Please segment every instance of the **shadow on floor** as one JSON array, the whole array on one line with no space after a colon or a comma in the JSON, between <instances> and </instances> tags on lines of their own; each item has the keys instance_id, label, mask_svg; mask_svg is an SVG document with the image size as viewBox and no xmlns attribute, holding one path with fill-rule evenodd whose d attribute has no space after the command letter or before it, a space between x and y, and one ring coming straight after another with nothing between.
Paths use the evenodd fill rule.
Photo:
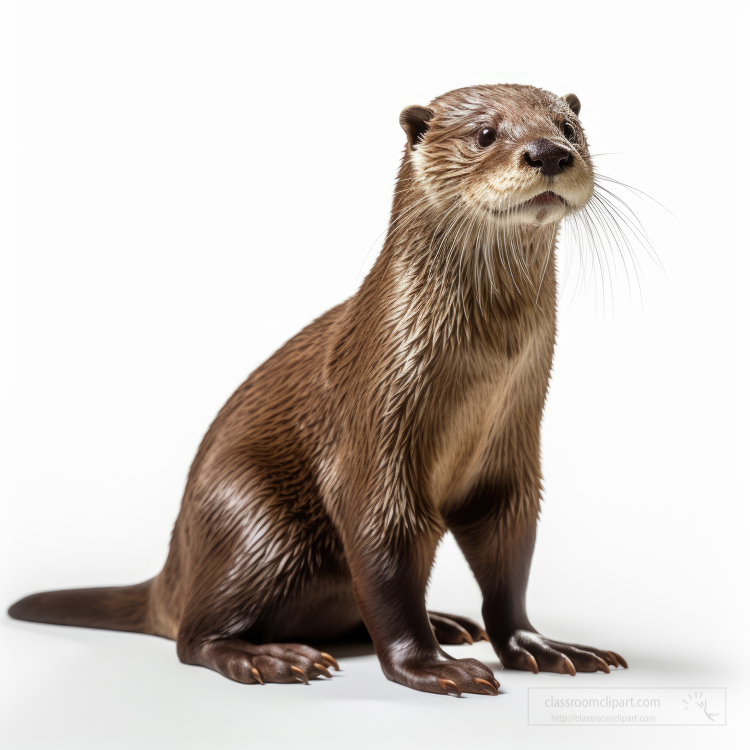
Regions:
<instances>
[{"instance_id":1,"label":"shadow on floor","mask_svg":"<svg viewBox=\"0 0 750 750\"><path fill-rule=\"evenodd\" d=\"M308 645L328 653L334 653L337 657L347 658L351 657L370 656L375 655L375 650L371 639L366 627L362 624L350 634L342 638L333 641L309 642Z\"/></svg>"}]
</instances>

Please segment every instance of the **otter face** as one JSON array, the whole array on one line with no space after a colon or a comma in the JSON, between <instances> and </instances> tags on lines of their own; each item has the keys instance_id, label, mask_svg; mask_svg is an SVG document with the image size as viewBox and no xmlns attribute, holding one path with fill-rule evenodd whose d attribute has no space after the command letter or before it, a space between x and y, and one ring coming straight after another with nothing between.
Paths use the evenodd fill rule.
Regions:
<instances>
[{"instance_id":1,"label":"otter face","mask_svg":"<svg viewBox=\"0 0 750 750\"><path fill-rule=\"evenodd\" d=\"M565 216L583 208L592 196L594 187L593 169L583 129L578 118L580 103L575 94L560 98L546 91L529 86L493 85L458 89L437 98L427 107L408 107L401 114L400 121L408 136L407 158L411 159L415 182L439 213L460 205L485 223L493 223L505 226L524 225L538 226L561 220Z\"/></svg>"}]
</instances>

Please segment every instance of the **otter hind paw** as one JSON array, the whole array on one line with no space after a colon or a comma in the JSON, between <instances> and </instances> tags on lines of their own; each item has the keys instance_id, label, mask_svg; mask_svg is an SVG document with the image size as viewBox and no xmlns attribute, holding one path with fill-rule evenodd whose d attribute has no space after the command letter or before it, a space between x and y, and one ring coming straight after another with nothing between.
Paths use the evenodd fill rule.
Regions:
<instances>
[{"instance_id":1,"label":"otter hind paw","mask_svg":"<svg viewBox=\"0 0 750 750\"><path fill-rule=\"evenodd\" d=\"M290 643L255 645L239 639L227 639L208 642L199 649L192 662L208 667L230 679L246 684L285 683L290 684L295 682L309 684L310 680L321 676L331 678L330 669L341 669L335 659L328 654L307 646Z\"/></svg>"},{"instance_id":2,"label":"otter hind paw","mask_svg":"<svg viewBox=\"0 0 750 750\"><path fill-rule=\"evenodd\" d=\"M439 643L446 645L459 645L465 643L472 644L478 641L489 640L487 633L479 624L470 619L455 615L435 612L428 612L429 619Z\"/></svg>"}]
</instances>

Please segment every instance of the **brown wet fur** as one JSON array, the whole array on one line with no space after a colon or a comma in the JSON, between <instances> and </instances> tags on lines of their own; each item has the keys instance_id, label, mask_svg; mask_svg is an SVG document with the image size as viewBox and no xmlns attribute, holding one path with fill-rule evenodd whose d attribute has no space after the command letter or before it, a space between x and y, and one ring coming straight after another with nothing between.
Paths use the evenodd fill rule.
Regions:
<instances>
[{"instance_id":1,"label":"brown wet fur","mask_svg":"<svg viewBox=\"0 0 750 750\"><path fill-rule=\"evenodd\" d=\"M12 617L40 622L142 632L174 639L182 662L203 665L241 683L306 682L337 667L334 657L300 643L336 640L366 624L386 676L411 688L440 693L498 693L493 672L475 659L450 657L437 643L470 643L488 637L506 667L572 673L627 665L617 653L543 639L532 627L525 612L525 594L541 495L540 428L555 340L556 287L554 253L560 218L585 206L593 189L591 164L575 97L562 99L534 87L497 85L451 91L425 107L409 107L400 118L408 137L384 248L358 292L302 330L255 371L223 407L205 437L192 465L165 567L154 580L132 587L51 592L29 596L10 608ZM425 611L425 591L437 544L448 529L454 534L482 589L485 629L465 618ZM541 139L571 151L570 160L544 170L525 155L525 144ZM566 205L555 213L523 203L547 190L560 194ZM489 126L498 134L490 148L479 147L476 132ZM577 133L572 143L563 138L563 124Z\"/></svg>"}]
</instances>

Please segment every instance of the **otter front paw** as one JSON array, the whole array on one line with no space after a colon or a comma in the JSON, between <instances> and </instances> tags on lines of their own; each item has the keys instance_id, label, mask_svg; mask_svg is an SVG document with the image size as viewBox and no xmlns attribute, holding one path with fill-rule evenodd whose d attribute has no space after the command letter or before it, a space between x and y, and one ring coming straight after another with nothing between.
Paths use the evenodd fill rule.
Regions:
<instances>
[{"instance_id":1,"label":"otter front paw","mask_svg":"<svg viewBox=\"0 0 750 750\"><path fill-rule=\"evenodd\" d=\"M609 667L628 667L626 660L615 652L602 650L587 646L565 643L545 638L537 633L525 630L516 630L512 635L496 646L496 650L505 668L531 671L535 673L541 671L574 674L578 671L585 672L601 671L609 673Z\"/></svg>"},{"instance_id":2,"label":"otter front paw","mask_svg":"<svg viewBox=\"0 0 750 750\"><path fill-rule=\"evenodd\" d=\"M441 653L431 658L425 659L409 658L383 665L383 670L389 679L417 690L442 694L452 694L458 697L463 693L497 695L500 683L496 680L492 671L476 659L454 659L446 654Z\"/></svg>"}]
</instances>

